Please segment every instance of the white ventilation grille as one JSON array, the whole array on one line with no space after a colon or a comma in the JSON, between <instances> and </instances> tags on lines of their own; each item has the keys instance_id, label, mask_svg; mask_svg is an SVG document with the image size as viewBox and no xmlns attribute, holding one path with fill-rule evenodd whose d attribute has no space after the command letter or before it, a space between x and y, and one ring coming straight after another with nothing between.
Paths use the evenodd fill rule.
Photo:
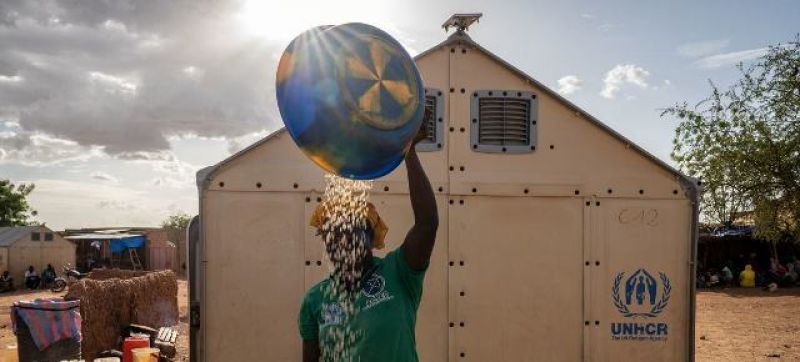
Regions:
<instances>
[{"instance_id":1,"label":"white ventilation grille","mask_svg":"<svg viewBox=\"0 0 800 362\"><path fill-rule=\"evenodd\" d=\"M443 127L443 96L441 91L437 89L425 88L425 100L424 104L425 110L425 115L422 126L426 133L426 138L416 145L416 151L433 151L440 150L443 146L443 137L442 133Z\"/></svg>"},{"instance_id":2,"label":"white ventilation grille","mask_svg":"<svg viewBox=\"0 0 800 362\"><path fill-rule=\"evenodd\" d=\"M484 152L500 152L515 153L530 152L535 150L536 122L536 96L531 92L504 90L483 90L474 92L471 102L471 142L473 150Z\"/></svg>"}]
</instances>

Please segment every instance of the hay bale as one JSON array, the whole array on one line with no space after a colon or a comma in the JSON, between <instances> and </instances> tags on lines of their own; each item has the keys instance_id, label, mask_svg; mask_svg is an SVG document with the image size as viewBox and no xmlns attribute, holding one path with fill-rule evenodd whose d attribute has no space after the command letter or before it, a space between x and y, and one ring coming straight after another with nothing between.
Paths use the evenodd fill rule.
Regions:
<instances>
[{"instance_id":1,"label":"hay bale","mask_svg":"<svg viewBox=\"0 0 800 362\"><path fill-rule=\"evenodd\" d=\"M124 328L133 323L156 328L175 325L178 320L177 291L177 279L173 271L160 271L124 279L114 278L102 280L84 279L70 286L65 299L81 299L82 331L83 335L82 356L90 361L101 351L118 347L119 339Z\"/></svg>"},{"instance_id":2,"label":"hay bale","mask_svg":"<svg viewBox=\"0 0 800 362\"><path fill-rule=\"evenodd\" d=\"M105 280L114 278L123 279L128 279L141 276L148 274L148 271L142 271L126 270L114 268L115 269L96 269L90 272L88 278L96 280Z\"/></svg>"},{"instance_id":3,"label":"hay bale","mask_svg":"<svg viewBox=\"0 0 800 362\"><path fill-rule=\"evenodd\" d=\"M121 279L98 280L85 279L70 286L69 292L65 298L71 299L76 298L81 300L82 334L83 338L82 345L82 356L88 360L92 360L100 352L108 349L117 348L118 341L122 327L130 323L131 301L131 290L121 283Z\"/></svg>"},{"instance_id":4,"label":"hay bale","mask_svg":"<svg viewBox=\"0 0 800 362\"><path fill-rule=\"evenodd\" d=\"M176 325L178 322L178 313L177 294L178 290L177 279L174 272L170 271L162 271L147 274L141 277L137 277L126 280L126 282L130 282L133 293L132 298L132 317L133 323L140 324L154 328Z\"/></svg>"}]
</instances>

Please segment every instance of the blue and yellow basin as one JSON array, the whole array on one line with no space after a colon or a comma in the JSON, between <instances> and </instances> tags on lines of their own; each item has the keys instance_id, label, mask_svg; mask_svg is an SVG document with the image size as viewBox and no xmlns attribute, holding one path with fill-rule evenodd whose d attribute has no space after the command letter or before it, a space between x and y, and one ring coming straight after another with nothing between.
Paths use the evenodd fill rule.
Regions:
<instances>
[{"instance_id":1,"label":"blue and yellow basin","mask_svg":"<svg viewBox=\"0 0 800 362\"><path fill-rule=\"evenodd\" d=\"M413 59L398 42L382 30L366 24L351 23L338 26L317 27L304 32L293 40L284 52L279 62L276 80L278 104L283 121L293 140L311 160L328 172L352 179L374 179L389 173L400 164L422 122L424 110L423 101L424 93L422 81Z\"/></svg>"}]
</instances>

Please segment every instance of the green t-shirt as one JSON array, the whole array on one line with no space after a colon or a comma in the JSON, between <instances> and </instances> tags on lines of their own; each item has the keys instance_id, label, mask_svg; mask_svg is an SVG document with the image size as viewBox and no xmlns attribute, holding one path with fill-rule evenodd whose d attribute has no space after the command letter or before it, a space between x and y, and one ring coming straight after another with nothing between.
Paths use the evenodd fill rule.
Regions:
<instances>
[{"instance_id":1,"label":"green t-shirt","mask_svg":"<svg viewBox=\"0 0 800 362\"><path fill-rule=\"evenodd\" d=\"M298 319L301 337L305 340L319 340L321 351L331 347L333 334L347 326L358 333L352 350L355 361L370 362L374 361L389 362L419 361L416 351L415 336L416 313L421 299L425 271L416 271L411 269L405 259L402 246L389 253L382 259L374 256L372 267L365 276L361 292L356 296L355 306L358 311L354 317L345 315L339 303L334 302L326 289L330 287L331 281L328 277L310 289L306 294L302 304Z\"/></svg>"}]
</instances>

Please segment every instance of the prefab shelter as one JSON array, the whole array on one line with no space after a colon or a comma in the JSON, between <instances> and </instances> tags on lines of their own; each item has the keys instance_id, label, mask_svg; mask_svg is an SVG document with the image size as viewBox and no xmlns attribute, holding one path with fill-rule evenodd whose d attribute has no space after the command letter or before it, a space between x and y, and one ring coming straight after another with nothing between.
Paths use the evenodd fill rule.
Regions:
<instances>
[{"instance_id":1,"label":"prefab shelter","mask_svg":"<svg viewBox=\"0 0 800 362\"><path fill-rule=\"evenodd\" d=\"M75 246L47 227L43 225L40 226L28 226L0 227L0 272L8 270L13 278L18 288L24 285L24 275L29 266L33 266L39 275L49 263L59 272L62 265L69 263L75 265Z\"/></svg>"},{"instance_id":2,"label":"prefab shelter","mask_svg":"<svg viewBox=\"0 0 800 362\"><path fill-rule=\"evenodd\" d=\"M440 225L417 320L417 348L421 361L540 361L693 360L694 284L698 185L567 100L474 42L462 29L415 58L426 87L426 105L433 116L426 120L430 139L419 146L420 156L436 193ZM235 155L198 173L200 204L199 240L189 240L192 316L191 343L196 361L247 360L301 360L301 343L295 320L305 291L326 275L322 244L307 222L324 189L323 172L304 156L286 132L280 130ZM374 183L371 199L389 226L387 251L398 246L413 221L403 166Z\"/></svg>"}]
</instances>

